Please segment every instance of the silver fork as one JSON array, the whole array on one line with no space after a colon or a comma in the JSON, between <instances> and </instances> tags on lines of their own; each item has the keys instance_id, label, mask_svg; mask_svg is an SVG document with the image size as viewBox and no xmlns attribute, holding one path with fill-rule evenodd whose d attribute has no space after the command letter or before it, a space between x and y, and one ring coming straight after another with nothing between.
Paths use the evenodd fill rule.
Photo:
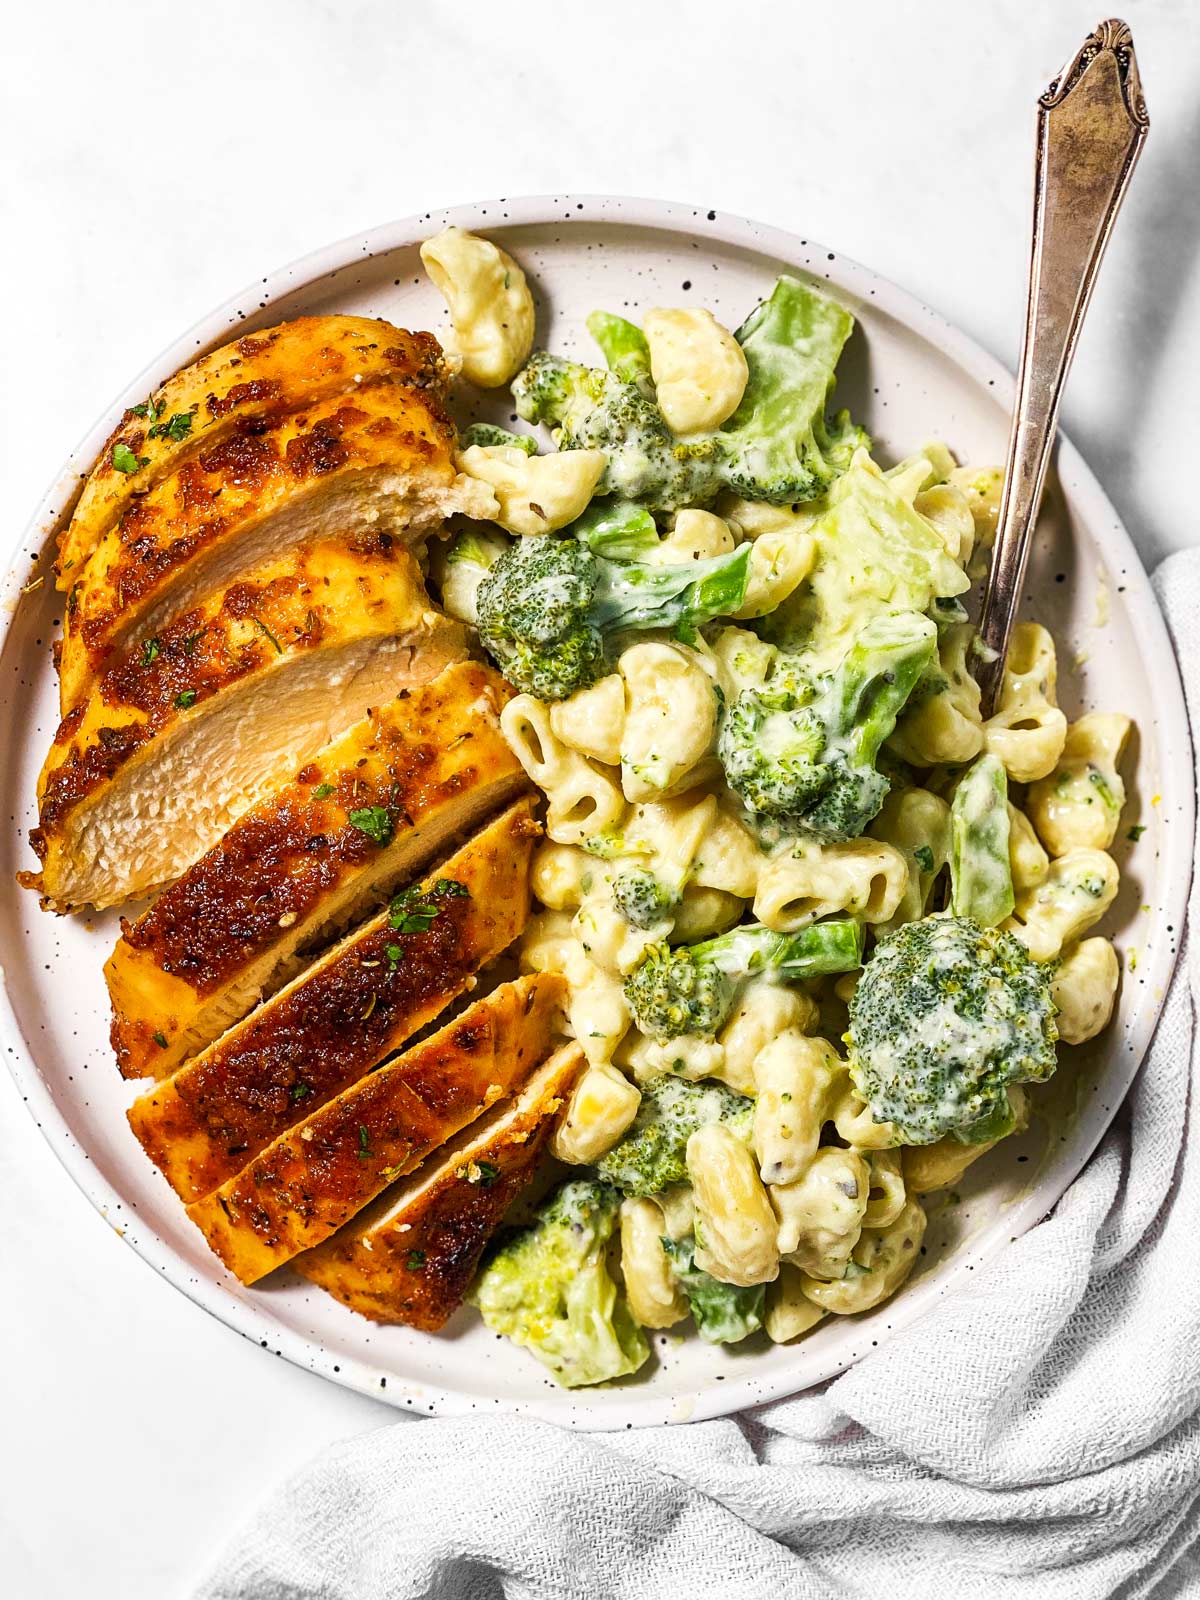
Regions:
<instances>
[{"instance_id":1,"label":"silver fork","mask_svg":"<svg viewBox=\"0 0 1200 1600\"><path fill-rule=\"evenodd\" d=\"M1037 125L1034 216L1025 329L996 539L984 596L979 630L980 654L975 668L985 718L993 713L1002 686L1005 656L1021 593L1031 537L1041 499L1062 392L1106 244L1149 127L1130 28L1118 18L1102 21L1040 98Z\"/></svg>"}]
</instances>

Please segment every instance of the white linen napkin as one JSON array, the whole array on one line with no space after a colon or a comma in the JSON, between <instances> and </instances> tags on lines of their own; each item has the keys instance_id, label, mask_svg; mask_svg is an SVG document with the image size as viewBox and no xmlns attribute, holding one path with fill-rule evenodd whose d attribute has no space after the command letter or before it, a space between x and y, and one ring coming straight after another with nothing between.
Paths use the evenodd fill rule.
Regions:
<instances>
[{"instance_id":1,"label":"white linen napkin","mask_svg":"<svg viewBox=\"0 0 1200 1600\"><path fill-rule=\"evenodd\" d=\"M1151 1050L1113 1129L1052 1214L914 1326L824 1388L720 1422L588 1436L517 1418L406 1420L339 1445L290 1481L229 1548L197 1600L590 1600L650 1596L657 1600L806 1600L815 1597L1083 1600L1200 1594L1200 1139L1193 1139L1200 1064L1193 1027L1200 968L1187 939ZM1193 725L1200 729L1200 550L1170 557L1155 581L1178 646Z\"/></svg>"}]
</instances>

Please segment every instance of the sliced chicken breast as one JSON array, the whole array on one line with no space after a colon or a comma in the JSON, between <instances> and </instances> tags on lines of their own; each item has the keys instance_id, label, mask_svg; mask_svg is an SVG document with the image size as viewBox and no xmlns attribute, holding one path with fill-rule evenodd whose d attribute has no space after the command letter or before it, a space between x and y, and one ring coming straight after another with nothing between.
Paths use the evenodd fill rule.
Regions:
<instances>
[{"instance_id":1,"label":"sliced chicken breast","mask_svg":"<svg viewBox=\"0 0 1200 1600\"><path fill-rule=\"evenodd\" d=\"M430 333L408 333L380 320L346 316L304 317L233 341L177 373L138 405L127 410L105 445L82 490L72 521L59 540L58 586L68 589L97 545L133 501L194 456L234 434L252 432L265 420L374 383L389 382L427 389L440 398L448 380L441 348Z\"/></svg>"},{"instance_id":2,"label":"sliced chicken breast","mask_svg":"<svg viewBox=\"0 0 1200 1600\"><path fill-rule=\"evenodd\" d=\"M62 721L38 782L39 822L30 839L43 864L40 878L27 879L55 910L116 904L176 878L210 848L236 818L373 705L391 700L400 688L433 676L465 652L463 628L431 609L415 559L386 535L370 532L350 538L327 538L267 563L139 644L106 674L92 695Z\"/></svg>"},{"instance_id":3,"label":"sliced chicken breast","mask_svg":"<svg viewBox=\"0 0 1200 1600\"><path fill-rule=\"evenodd\" d=\"M520 799L435 871L346 938L203 1053L133 1103L127 1118L147 1153L186 1202L199 1199L227 1181L283 1133L358 1080L439 1015L474 981L474 974L517 939L529 916L531 851L539 832L529 799Z\"/></svg>"},{"instance_id":4,"label":"sliced chicken breast","mask_svg":"<svg viewBox=\"0 0 1200 1600\"><path fill-rule=\"evenodd\" d=\"M490 501L490 491L457 474L453 462L454 428L430 393L392 384L376 384L295 412L263 419L261 431L236 433L196 455L131 502L94 551L69 591L59 665L63 715L81 702L115 658L136 639L152 635L187 608L260 563L305 542L351 529L412 544L451 514Z\"/></svg>"},{"instance_id":5,"label":"sliced chicken breast","mask_svg":"<svg viewBox=\"0 0 1200 1600\"><path fill-rule=\"evenodd\" d=\"M573 1042L562 1047L528 1078L520 1091L466 1129L407 1180L388 1190L329 1240L293 1261L295 1269L357 1312L377 1322L406 1324L427 1331L438 1331L463 1301L485 1246L518 1194L530 1180L551 1132L557 1112L567 1098L584 1061L582 1049Z\"/></svg>"},{"instance_id":6,"label":"sliced chicken breast","mask_svg":"<svg viewBox=\"0 0 1200 1600\"><path fill-rule=\"evenodd\" d=\"M512 691L492 669L471 661L454 664L426 685L403 691L305 764L292 780L242 816L216 845L124 932L104 970L113 1006L112 1042L123 1075L166 1077L294 975L305 950L352 922L399 882L408 880L452 840L528 787L524 774L499 729L499 713ZM361 824L383 811L385 823L368 834Z\"/></svg>"},{"instance_id":7,"label":"sliced chicken breast","mask_svg":"<svg viewBox=\"0 0 1200 1600\"><path fill-rule=\"evenodd\" d=\"M355 1084L263 1150L238 1174L187 1210L215 1252L243 1283L252 1284L302 1251L322 1242L397 1179L513 1089L549 1051L566 984L558 975L540 974L498 987L437 1033Z\"/></svg>"}]
</instances>

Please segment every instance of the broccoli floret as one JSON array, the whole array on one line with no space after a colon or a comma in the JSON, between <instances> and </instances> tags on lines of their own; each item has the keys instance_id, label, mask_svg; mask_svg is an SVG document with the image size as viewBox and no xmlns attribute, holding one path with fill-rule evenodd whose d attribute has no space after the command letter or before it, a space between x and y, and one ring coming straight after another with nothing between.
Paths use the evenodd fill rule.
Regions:
<instances>
[{"instance_id":1,"label":"broccoli floret","mask_svg":"<svg viewBox=\"0 0 1200 1600\"><path fill-rule=\"evenodd\" d=\"M691 1238L676 1241L664 1236L662 1243L676 1278L685 1294L700 1337L705 1342L722 1344L737 1343L762 1328L765 1314L765 1284L741 1287L722 1282L694 1265L695 1241Z\"/></svg>"},{"instance_id":2,"label":"broccoli floret","mask_svg":"<svg viewBox=\"0 0 1200 1600\"><path fill-rule=\"evenodd\" d=\"M604 369L591 368L537 351L511 386L518 413L525 421L550 423L559 449L601 449L609 459L596 491L598 495L615 494L663 511L711 501L723 485L720 470L721 446L716 435L704 435L685 441L675 438L656 404L635 385Z\"/></svg>"},{"instance_id":3,"label":"broccoli floret","mask_svg":"<svg viewBox=\"0 0 1200 1600\"><path fill-rule=\"evenodd\" d=\"M584 1179L566 1183L543 1205L534 1223L491 1249L469 1298L479 1309L487 1326L531 1351L567 1387L598 1383L637 1371L648 1357L648 1347L608 1271L604 1255L617 1220L620 1196L613 1187Z\"/></svg>"},{"instance_id":4,"label":"broccoli floret","mask_svg":"<svg viewBox=\"0 0 1200 1600\"><path fill-rule=\"evenodd\" d=\"M661 1042L687 1034L713 1038L730 1013L746 980L759 975L777 982L792 983L823 974L849 972L860 966L862 951L862 930L855 921L838 919L818 923L791 934L778 933L758 924L742 925L725 934L689 947L654 946L625 981L624 991L638 1028Z\"/></svg>"},{"instance_id":5,"label":"broccoli floret","mask_svg":"<svg viewBox=\"0 0 1200 1600\"><path fill-rule=\"evenodd\" d=\"M634 927L645 930L669 919L679 902L678 893L646 869L638 868L619 875L612 883L613 900L622 917Z\"/></svg>"},{"instance_id":6,"label":"broccoli floret","mask_svg":"<svg viewBox=\"0 0 1200 1600\"><path fill-rule=\"evenodd\" d=\"M718 1121L726 1122L739 1137L750 1140L754 1101L717 1082L696 1083L667 1073L645 1083L636 1117L624 1136L596 1164L602 1178L629 1195L651 1196L687 1178L686 1151L688 1139L699 1127Z\"/></svg>"},{"instance_id":7,"label":"broccoli floret","mask_svg":"<svg viewBox=\"0 0 1200 1600\"><path fill-rule=\"evenodd\" d=\"M501 446L520 449L526 454L531 456L537 454L537 441L532 436L514 434L496 425L485 423L476 423L469 426L461 437L461 448L465 450L474 446L485 447Z\"/></svg>"},{"instance_id":8,"label":"broccoli floret","mask_svg":"<svg viewBox=\"0 0 1200 1600\"><path fill-rule=\"evenodd\" d=\"M586 326L600 348L608 369L625 382L632 383L648 398L654 399L654 387L651 372L649 349L644 333L636 325L617 315L595 310L587 317Z\"/></svg>"},{"instance_id":9,"label":"broccoli floret","mask_svg":"<svg viewBox=\"0 0 1200 1600\"><path fill-rule=\"evenodd\" d=\"M763 832L774 836L807 834L828 841L857 837L877 814L890 788L889 781L875 766L882 744L894 728L897 716L933 654L937 640L934 623L913 613L879 617L868 623L835 672L809 677L803 657L778 656L763 687L746 689L736 697L724 720L717 750L728 781Z\"/></svg>"},{"instance_id":10,"label":"broccoli floret","mask_svg":"<svg viewBox=\"0 0 1200 1600\"><path fill-rule=\"evenodd\" d=\"M950 1135L967 1144L992 1141L1012 1129L1014 1118L1007 1091L1010 1085L1047 1079L1055 1071L1057 1029L1048 973L1013 935L961 916L934 916L902 926L878 945L865 966L850 1004L849 1058L852 1079L878 1121L893 1123L904 1143L928 1144Z\"/></svg>"},{"instance_id":11,"label":"broccoli floret","mask_svg":"<svg viewBox=\"0 0 1200 1600\"><path fill-rule=\"evenodd\" d=\"M663 629L689 634L702 623L737 610L745 594L752 547L748 544L711 560L674 565L615 562L596 555L580 539L543 537L520 540L501 556L478 589L477 606L480 638L502 672L515 686L544 700L561 700L596 681L608 671L608 642L627 631Z\"/></svg>"},{"instance_id":12,"label":"broccoli floret","mask_svg":"<svg viewBox=\"0 0 1200 1600\"><path fill-rule=\"evenodd\" d=\"M612 369L604 372L537 351L512 385L518 412L526 421L550 423L559 449L599 448L609 457L597 493L622 495L662 511L706 504L727 487L750 499L784 505L822 496L867 436L842 414L827 423L824 412L837 361L854 320L841 306L795 279L784 276L738 332L750 372L738 411L720 430L680 438L672 433L654 399L644 335L625 320L597 312L588 322Z\"/></svg>"}]
</instances>

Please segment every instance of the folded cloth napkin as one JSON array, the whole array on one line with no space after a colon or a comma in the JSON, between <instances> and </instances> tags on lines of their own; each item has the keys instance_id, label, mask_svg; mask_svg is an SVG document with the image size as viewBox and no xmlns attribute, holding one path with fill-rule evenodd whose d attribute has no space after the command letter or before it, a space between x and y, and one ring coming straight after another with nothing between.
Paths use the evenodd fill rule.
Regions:
<instances>
[{"instance_id":1,"label":"folded cloth napkin","mask_svg":"<svg viewBox=\"0 0 1200 1600\"><path fill-rule=\"evenodd\" d=\"M571 1434L542 1423L504 1418L403 1421L342 1444L294 1478L238 1539L200 1592L201 1600L500 1600L595 1600L606 1597L766 1600L838 1596L906 1598L1167 1596L1200 1595L1200 1139L1192 1139L1200 1068L1194 1024L1200 964L1187 939L1150 1053L1119 1117L1085 1171L1047 1218L918 1323L824 1388L724 1421L606 1435ZM1200 550L1169 558L1155 579L1180 655L1193 725L1200 729Z\"/></svg>"}]
</instances>

